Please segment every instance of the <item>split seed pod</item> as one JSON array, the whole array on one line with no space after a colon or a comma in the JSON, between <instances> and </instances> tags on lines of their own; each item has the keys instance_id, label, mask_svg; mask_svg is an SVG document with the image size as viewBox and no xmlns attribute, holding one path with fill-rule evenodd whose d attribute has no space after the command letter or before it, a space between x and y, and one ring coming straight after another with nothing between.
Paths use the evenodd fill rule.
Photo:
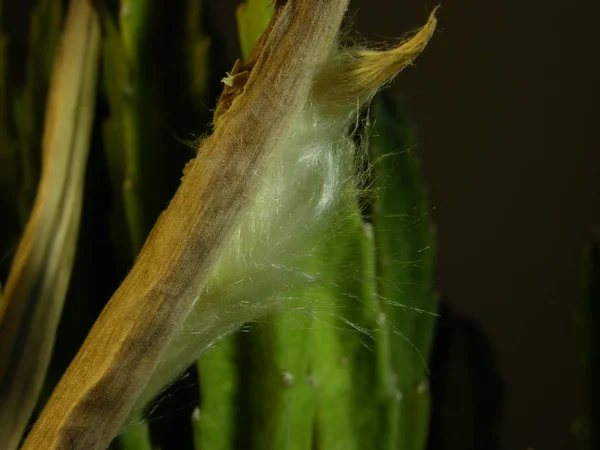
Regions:
<instances>
[{"instance_id":1,"label":"split seed pod","mask_svg":"<svg viewBox=\"0 0 600 450\"><path fill-rule=\"evenodd\" d=\"M320 76L325 80L336 37L348 0L276 0L273 20L246 64L239 64L232 73L217 110L214 133L203 142L197 157L188 164L181 186L149 236L131 272L109 302L53 394L25 443L24 449L51 448L105 448L136 403L138 409L170 381L201 352L231 330L280 306L292 283L312 278L301 273L302 259L331 225L346 188L353 183L353 144L345 132L360 108L392 74L380 80L366 79L358 98L354 92L333 102L316 88ZM362 67L357 61L381 65L390 55L384 52L372 59L357 54L350 65L338 66L345 76L349 67ZM427 42L436 19L431 17L429 33L418 38ZM396 59L412 60L416 55L396 53ZM260 291L251 287L256 277L261 283ZM339 101L340 108L334 111L329 107Z\"/></svg>"}]
</instances>

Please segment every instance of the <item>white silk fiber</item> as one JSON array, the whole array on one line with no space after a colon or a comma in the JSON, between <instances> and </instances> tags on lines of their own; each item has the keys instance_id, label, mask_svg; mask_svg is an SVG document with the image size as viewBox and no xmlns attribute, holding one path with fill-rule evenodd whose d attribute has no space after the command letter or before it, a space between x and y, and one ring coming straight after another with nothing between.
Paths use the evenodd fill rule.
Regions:
<instances>
[{"instance_id":1,"label":"white silk fiber","mask_svg":"<svg viewBox=\"0 0 600 450\"><path fill-rule=\"evenodd\" d=\"M348 211L349 201L355 201L357 185L355 163L358 152L349 132L359 113L377 91L420 53L433 33L436 21L434 11L424 27L398 47L385 51L374 51L358 49L339 49L333 52L314 81L313 90L304 108L291 123L280 146L264 161L258 190L200 293L178 336L171 341L134 410L137 415L147 403L221 338L242 325L286 305L286 301L301 289L318 280L318 264L311 259L322 242L332 238L338 225Z\"/></svg>"},{"instance_id":2,"label":"white silk fiber","mask_svg":"<svg viewBox=\"0 0 600 450\"><path fill-rule=\"evenodd\" d=\"M343 209L344 192L355 190L354 171L355 146L348 134L348 128L356 118L357 111L348 109L341 115L324 115L318 98L312 98L291 125L279 149L266 160L261 175L262 179L257 193L247 212L237 227L199 296L180 333L170 344L138 402L138 407L142 407L163 388L199 358L200 354L229 332L248 322L285 305L285 299L291 293L317 280L318 275L310 271L308 262L322 241L330 238L336 221Z\"/></svg>"}]
</instances>

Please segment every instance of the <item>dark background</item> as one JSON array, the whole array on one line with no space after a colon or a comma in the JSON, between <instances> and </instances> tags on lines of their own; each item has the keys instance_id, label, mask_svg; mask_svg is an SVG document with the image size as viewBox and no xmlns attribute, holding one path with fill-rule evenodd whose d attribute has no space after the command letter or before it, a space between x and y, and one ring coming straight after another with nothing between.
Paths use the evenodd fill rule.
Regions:
<instances>
[{"instance_id":1,"label":"dark background","mask_svg":"<svg viewBox=\"0 0 600 450\"><path fill-rule=\"evenodd\" d=\"M593 0L549 1L445 0L439 14L439 30L422 57L396 79L393 88L405 96L412 120L418 127L423 177L429 188L439 240L437 288L456 310L478 321L489 338L505 386L500 449L573 449L575 445L570 426L585 408L584 374L574 316L581 302L582 252L593 224L600 222L600 157L597 150L597 53L596 21L600 12L600 5ZM352 0L350 17L361 38L390 43L423 23L436 2L421 0ZM207 0L231 60L237 56L233 0ZM4 2L10 29L27 31L25 12L30 1Z\"/></svg>"}]
</instances>

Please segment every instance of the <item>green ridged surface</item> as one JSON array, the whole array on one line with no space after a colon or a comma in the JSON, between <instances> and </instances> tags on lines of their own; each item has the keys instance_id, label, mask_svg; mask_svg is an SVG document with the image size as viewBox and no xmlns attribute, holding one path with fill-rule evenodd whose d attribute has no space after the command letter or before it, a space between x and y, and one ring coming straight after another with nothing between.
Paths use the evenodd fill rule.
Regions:
<instances>
[{"instance_id":1,"label":"green ridged surface","mask_svg":"<svg viewBox=\"0 0 600 450\"><path fill-rule=\"evenodd\" d=\"M312 445L312 435L315 410L315 389L313 379L309 372L310 358L311 354L313 317L311 311L306 306L306 298L297 300L287 299L289 310L270 317L253 326L250 333L241 337L247 337L242 348L247 360L242 366L244 373L243 381L240 386L244 393L241 403L245 408L241 423L242 440L255 450L310 450Z\"/></svg>"},{"instance_id":2,"label":"green ridged surface","mask_svg":"<svg viewBox=\"0 0 600 450\"><path fill-rule=\"evenodd\" d=\"M232 336L228 336L204 354L197 364L199 375L201 395L201 406L195 410L192 416L192 424L194 432L194 442L196 450L231 450L235 448L238 411L237 407L239 395L239 372L237 366L237 357L238 353L236 340Z\"/></svg>"},{"instance_id":3,"label":"green ridged surface","mask_svg":"<svg viewBox=\"0 0 600 450\"><path fill-rule=\"evenodd\" d=\"M388 448L402 450L419 450L426 446L429 418L428 363L436 323L437 299L432 289L434 265L435 241L426 194L420 179L418 158L416 154L414 134L406 117L401 100L386 92L376 97L370 111L371 123L369 153L373 165L375 196L371 211L377 259L377 293L390 326L390 348L391 366L400 400L397 405L396 434Z\"/></svg>"},{"instance_id":4,"label":"green ridged surface","mask_svg":"<svg viewBox=\"0 0 600 450\"><path fill-rule=\"evenodd\" d=\"M363 223L356 204L352 210L350 219L337 237L329 243L322 256L324 268L321 274L322 286L315 292L317 308L312 352L311 371L317 391L317 406L315 448L321 450L355 450L380 448L380 443L386 441L385 401L385 327L380 324L380 305L375 295L374 244L369 226Z\"/></svg>"},{"instance_id":5,"label":"green ridged surface","mask_svg":"<svg viewBox=\"0 0 600 450\"><path fill-rule=\"evenodd\" d=\"M318 316L327 318L316 323L312 368L318 388L317 432L316 449L355 449L418 450L426 448L429 420L428 359L435 326L437 302L432 290L434 240L428 206L420 179L414 147L414 138L399 101L385 92L377 97L371 109L367 125L372 196L368 199L365 220L355 212L354 219L326 253L325 280L329 280L319 294L322 300Z\"/></svg>"},{"instance_id":6,"label":"green ridged surface","mask_svg":"<svg viewBox=\"0 0 600 450\"><path fill-rule=\"evenodd\" d=\"M219 390L218 379L238 395L222 395L220 403L212 399L199 409L200 422L211 419L212 430L203 433L218 435L214 411L226 409L233 418L240 404L236 428L223 427L228 438L224 449L240 448L240 441L248 448L319 449L357 449L416 450L425 448L429 418L427 363L435 325L437 302L431 288L434 244L428 207L419 177L412 133L398 101L386 96L377 100L371 112L370 143L374 194L365 218L359 213L359 199L353 195L346 199L349 212L344 227L313 262L319 273L320 285L300 295L316 309L310 313L292 310L274 316L254 326L240 338L228 337L212 351L212 360L200 360L202 397ZM250 356L237 360L238 372L230 350L219 353L219 346L229 350L237 345L239 353ZM229 368L223 375L208 380L201 373L221 372L224 365ZM197 449L207 449L206 445L197 444ZM228 420L222 414L221 425Z\"/></svg>"},{"instance_id":7,"label":"green ridged surface","mask_svg":"<svg viewBox=\"0 0 600 450\"><path fill-rule=\"evenodd\" d=\"M109 110L109 115L103 124L103 131L104 149L113 196L113 207L111 215L114 243L117 259L120 263L120 269L124 272L138 249L134 250L129 229L131 222L126 219L123 189L126 163L123 138L124 132L123 106L124 102L124 91L127 81L127 69L121 35L117 24L113 16L104 8L102 12L104 31L102 47L103 68L102 79L102 88L108 102ZM141 230L135 233L141 234Z\"/></svg>"},{"instance_id":8,"label":"green ridged surface","mask_svg":"<svg viewBox=\"0 0 600 450\"><path fill-rule=\"evenodd\" d=\"M156 88L151 86L152 75L146 76L144 41L148 33L152 32L152 13L156 7L153 1L147 2L132 0L123 0L120 4L118 22L110 23L112 18L107 14L107 31L106 46L105 71L112 72L104 77L112 122L107 122L105 134L106 151L113 177L112 185L120 188L132 254L137 255L152 224L149 211L147 185L151 181L145 177L144 166L152 159L157 151L155 147L160 141L155 134L160 127Z\"/></svg>"},{"instance_id":9,"label":"green ridged surface","mask_svg":"<svg viewBox=\"0 0 600 450\"><path fill-rule=\"evenodd\" d=\"M207 62L208 38L202 38L200 25L194 28L192 14L199 14L201 3L193 0L175 5L157 1L122 0L117 11L105 8L103 15L106 33L104 41L104 88L109 108L109 117L104 126L105 151L112 185L118 198L116 215L125 218L129 244L132 254L137 255L159 214L167 205L179 183L184 165L192 157L192 146L185 142L189 135L203 130L205 118L198 110L198 104L207 99L199 99L197 95L206 95L209 69L201 66ZM189 95L192 88L195 95Z\"/></svg>"}]
</instances>

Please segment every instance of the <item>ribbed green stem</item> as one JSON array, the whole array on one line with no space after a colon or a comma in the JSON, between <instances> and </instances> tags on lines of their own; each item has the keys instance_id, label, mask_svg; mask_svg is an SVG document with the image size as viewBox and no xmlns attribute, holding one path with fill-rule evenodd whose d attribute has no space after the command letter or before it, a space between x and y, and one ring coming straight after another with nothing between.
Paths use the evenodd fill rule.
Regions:
<instances>
[{"instance_id":1,"label":"ribbed green stem","mask_svg":"<svg viewBox=\"0 0 600 450\"><path fill-rule=\"evenodd\" d=\"M351 211L351 217L346 226L324 251L322 257L324 269L320 277L324 283L316 293L317 308L312 353L312 375L317 388L316 448L336 450L377 449L385 438L382 433L386 426L382 413L385 397L385 390L381 383L386 374L380 373L385 366L386 334L381 322L380 305L375 295L374 246L369 228L363 222L356 204Z\"/></svg>"},{"instance_id":2,"label":"ribbed green stem","mask_svg":"<svg viewBox=\"0 0 600 450\"><path fill-rule=\"evenodd\" d=\"M149 217L144 213L143 184L151 181L142 179L142 168L144 153L148 154L154 150L152 147L144 147L144 136L156 133L156 129L146 128L151 121L150 116L156 114L155 109L159 106L145 101L144 94L151 94L145 90L146 81L144 77L148 75L145 70L144 63L144 45L153 20L152 14L155 7L152 1L130 0L121 0L121 7L119 15L123 47L123 54L126 66L126 79L123 88L123 101L122 105L124 150L124 178L122 186L126 217L134 255L139 252L151 225Z\"/></svg>"},{"instance_id":3,"label":"ribbed green stem","mask_svg":"<svg viewBox=\"0 0 600 450\"><path fill-rule=\"evenodd\" d=\"M237 367L237 343L233 336L228 336L202 356L197 364L199 376L201 395L201 406L193 412L192 423L194 431L194 442L196 450L233 450L235 447L238 410L239 371Z\"/></svg>"},{"instance_id":4,"label":"ribbed green stem","mask_svg":"<svg viewBox=\"0 0 600 450\"><path fill-rule=\"evenodd\" d=\"M372 220L376 245L377 263L378 295L382 302L387 319L392 330L390 334L392 376L397 378L397 389L400 400L398 406L397 434L387 448L402 450L419 450L425 448L429 415L428 374L427 365L436 322L437 301L432 289L435 244L429 208L419 174L418 160L415 154L415 140L399 101L386 93L377 97L371 109L372 127L369 148L370 157L374 165L376 195L372 208Z\"/></svg>"},{"instance_id":5,"label":"ribbed green stem","mask_svg":"<svg viewBox=\"0 0 600 450\"><path fill-rule=\"evenodd\" d=\"M105 125L106 152L112 184L120 204L118 214L125 218L131 252L136 255L161 211L165 208L179 182L184 165L192 151L182 140L186 136L180 133L199 133L204 125L197 110L189 105L198 103L189 94L192 84L198 82L186 67L190 59L191 36L188 11L193 11L192 0L188 3L168 4L157 1L121 0L118 18L105 11L105 90L109 104L110 116ZM196 75L207 83L208 77L195 63ZM197 84L194 89L202 90Z\"/></svg>"},{"instance_id":6,"label":"ribbed green stem","mask_svg":"<svg viewBox=\"0 0 600 450\"><path fill-rule=\"evenodd\" d=\"M122 192L126 170L124 142L124 120L123 116L124 106L124 93L127 83L127 70L122 39L117 23L107 9L103 7L102 12L104 33L102 45L103 71L103 90L108 102L110 114L103 124L103 132L104 150L106 157L111 186L113 191L114 205L111 216L112 222L113 237L115 244L116 259L119 263L119 271L125 273L131 265L132 258L136 253L133 248L129 223L126 218L126 211L124 197Z\"/></svg>"},{"instance_id":7,"label":"ribbed green stem","mask_svg":"<svg viewBox=\"0 0 600 450\"><path fill-rule=\"evenodd\" d=\"M307 307L306 293L302 292L297 300L287 299L286 311L275 315L252 327L251 332L243 336L246 342L241 348L247 360L242 364L243 374L241 386L244 394L241 403L244 409L244 414L240 421L242 439L249 449L262 450L310 450L312 446L312 436L315 413L315 388L313 378L309 372L309 367L312 342L312 330L313 320L312 313Z\"/></svg>"}]
</instances>

